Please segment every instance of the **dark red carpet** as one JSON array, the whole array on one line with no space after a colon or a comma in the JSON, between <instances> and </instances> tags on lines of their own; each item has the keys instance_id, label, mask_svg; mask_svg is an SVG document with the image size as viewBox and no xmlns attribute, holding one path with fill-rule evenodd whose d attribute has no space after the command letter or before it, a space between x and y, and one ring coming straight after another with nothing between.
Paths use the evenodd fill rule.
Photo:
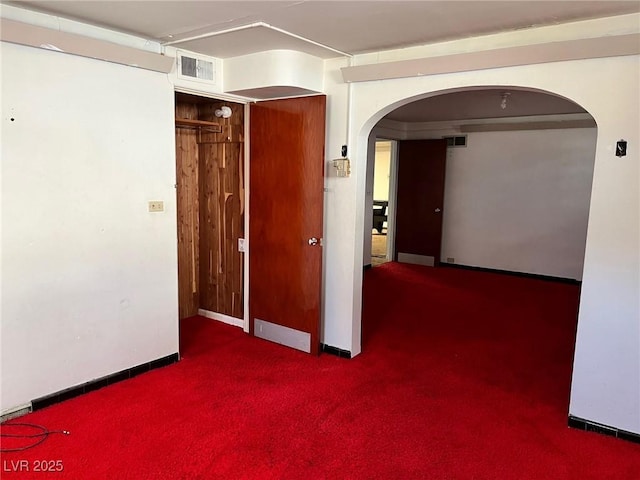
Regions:
<instances>
[{"instance_id":1,"label":"dark red carpet","mask_svg":"<svg viewBox=\"0 0 640 480\"><path fill-rule=\"evenodd\" d=\"M316 358L245 335L240 329L201 318L190 318L182 323L182 361L12 421L28 422L71 431L69 436L55 435L27 452L2 454L2 478L139 479L592 479L640 479L640 445L567 427L568 400L578 297L577 286L477 272L388 264L365 273L364 353L351 361L325 354ZM24 459L32 469L36 460L61 460L63 473L13 472L11 466ZM17 443L4 438L3 449Z\"/></svg>"}]
</instances>

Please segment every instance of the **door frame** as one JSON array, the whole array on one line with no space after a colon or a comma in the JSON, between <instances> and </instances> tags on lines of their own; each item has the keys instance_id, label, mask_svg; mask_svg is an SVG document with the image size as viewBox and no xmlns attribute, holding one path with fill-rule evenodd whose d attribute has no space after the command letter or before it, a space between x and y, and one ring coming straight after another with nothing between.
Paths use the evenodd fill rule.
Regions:
<instances>
[{"instance_id":1,"label":"door frame","mask_svg":"<svg viewBox=\"0 0 640 480\"><path fill-rule=\"evenodd\" d=\"M243 282L243 319L238 319L238 322L230 321L226 315L210 315L209 318L236 326L241 326L245 333L250 333L249 298L250 293L249 284L249 258L250 252L249 233L250 229L249 225L250 179L250 104L258 102L257 100L220 93L213 93L174 85L174 102L176 93L183 93L219 101L227 101L244 105L244 165L243 170L245 191L244 196L244 237ZM322 339L324 324L324 306L321 301L320 310L320 339ZM323 255L321 286L322 292L324 292L324 257ZM177 188L177 172L174 172L174 187ZM175 134L174 138L174 165L176 165L175 150ZM307 95L301 95L297 97L285 97L288 98L299 98ZM283 99L278 97L267 99L272 100ZM178 233L176 224L175 234L176 238ZM324 221L323 223L323 238L324 236Z\"/></svg>"},{"instance_id":2,"label":"door frame","mask_svg":"<svg viewBox=\"0 0 640 480\"><path fill-rule=\"evenodd\" d=\"M244 235L245 245L243 263L243 318L236 322L232 321L225 315L208 315L209 318L236 326L241 326L244 332L249 333L249 254L250 246L248 241L249 235L249 187L250 183L249 170L250 155L249 134L249 128L250 122L249 113L251 100L243 97L238 97L231 95L219 94L174 86L174 100L175 98L175 93L183 93L214 100L227 101L244 105L244 163L243 170L245 190L244 193ZM175 188L177 189L177 172L175 172L174 183ZM174 164L176 163L175 154L175 135L174 138ZM176 225L176 239L178 234Z\"/></svg>"},{"instance_id":3,"label":"door frame","mask_svg":"<svg viewBox=\"0 0 640 480\"><path fill-rule=\"evenodd\" d=\"M387 261L395 261L394 254L395 248L396 226L397 199L398 161L398 140L388 139L384 140L391 142L390 157L390 166L389 189L388 195L389 201L387 211L387 240L386 244L387 249L386 256Z\"/></svg>"},{"instance_id":4,"label":"door frame","mask_svg":"<svg viewBox=\"0 0 640 480\"><path fill-rule=\"evenodd\" d=\"M368 185L371 189L373 200L373 190L375 183L375 151L377 142L390 142L390 151L389 155L390 161L388 188L386 249L385 255L386 261L395 261L394 255L395 241L395 222L397 198L398 149L398 140L374 134L373 143L368 145L368 149L367 158L367 162L372 162L373 175L371 178L371 185ZM365 227L364 236L369 239L365 240L370 242L371 233L370 222L365 222ZM364 260L363 264L371 263L371 258ZM365 208L372 209L372 205L366 205Z\"/></svg>"},{"instance_id":5,"label":"door frame","mask_svg":"<svg viewBox=\"0 0 640 480\"><path fill-rule=\"evenodd\" d=\"M398 158L402 146L404 152L403 157L406 163L405 167L410 170L418 165L427 171L414 171L412 175L403 174L403 185L408 177L417 175L423 182L418 191L416 185L401 191L397 188L396 193L400 192L406 200L406 195L418 194L426 202L436 199L437 201L430 205L427 211L422 211L427 205L414 198L415 211L419 214L422 221L417 223L429 226L420 233L411 230L410 238L421 238L420 244L424 251L420 252L413 249L418 247L414 245L405 252L394 251L394 257L398 260L400 254L407 256L402 262L436 267L440 266L441 262L444 216L444 199L446 192L446 176L447 160L449 156L448 146L443 138L410 138L398 141ZM402 210L403 228L402 233L403 243L407 243L407 232L404 228L415 228L416 222L410 221L411 227L407 225L406 211ZM434 168L441 167L441 178L438 170L434 172ZM431 248L424 248L424 244L433 246L433 253ZM428 179L429 185L423 185ZM398 233L396 227L396 238ZM437 192L434 198L433 193ZM438 150L444 148L442 152Z\"/></svg>"}]
</instances>

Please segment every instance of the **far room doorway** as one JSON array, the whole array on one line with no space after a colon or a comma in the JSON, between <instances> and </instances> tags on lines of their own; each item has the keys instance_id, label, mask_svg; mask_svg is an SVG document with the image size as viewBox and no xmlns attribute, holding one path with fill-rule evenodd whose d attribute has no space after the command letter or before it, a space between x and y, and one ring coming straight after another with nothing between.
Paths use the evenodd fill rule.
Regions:
<instances>
[{"instance_id":1,"label":"far room doorway","mask_svg":"<svg viewBox=\"0 0 640 480\"><path fill-rule=\"evenodd\" d=\"M375 151L373 183L373 207L371 265L374 267L385 263L392 260L392 255L389 250L390 244L389 239L393 234L389 228L390 218L389 220L390 212L389 206L390 200L390 183L392 160L392 148L395 142L389 140L377 139L375 143Z\"/></svg>"}]
</instances>

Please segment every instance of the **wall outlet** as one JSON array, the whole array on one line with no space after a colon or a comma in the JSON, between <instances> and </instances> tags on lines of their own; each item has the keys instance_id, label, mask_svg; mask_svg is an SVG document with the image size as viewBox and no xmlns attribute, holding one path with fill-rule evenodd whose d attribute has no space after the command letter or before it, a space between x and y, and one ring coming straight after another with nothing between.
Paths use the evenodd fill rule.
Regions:
<instances>
[{"instance_id":1,"label":"wall outlet","mask_svg":"<svg viewBox=\"0 0 640 480\"><path fill-rule=\"evenodd\" d=\"M447 257L446 260L447 263L455 263L455 258L451 257Z\"/></svg>"},{"instance_id":2,"label":"wall outlet","mask_svg":"<svg viewBox=\"0 0 640 480\"><path fill-rule=\"evenodd\" d=\"M164 206L163 201L149 201L148 204L148 211L151 212L163 212L164 210Z\"/></svg>"}]
</instances>

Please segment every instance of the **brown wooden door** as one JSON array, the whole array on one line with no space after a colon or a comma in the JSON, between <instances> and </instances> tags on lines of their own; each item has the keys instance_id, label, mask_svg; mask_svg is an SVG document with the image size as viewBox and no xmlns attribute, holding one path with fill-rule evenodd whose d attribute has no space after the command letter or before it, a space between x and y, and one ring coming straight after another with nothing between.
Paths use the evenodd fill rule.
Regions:
<instances>
[{"instance_id":1,"label":"brown wooden door","mask_svg":"<svg viewBox=\"0 0 640 480\"><path fill-rule=\"evenodd\" d=\"M258 102L250 106L249 257L249 307L250 331L254 335L315 354L319 351L321 276L322 250L321 245L323 210L325 119L326 100L325 95L301 98ZM318 243L312 246L310 240L316 238Z\"/></svg>"},{"instance_id":2,"label":"brown wooden door","mask_svg":"<svg viewBox=\"0 0 640 480\"><path fill-rule=\"evenodd\" d=\"M441 140L412 140L399 142L396 223L395 259L421 263L421 259L433 258L433 265L439 265L441 248L445 172L447 147L446 140Z\"/></svg>"}]
</instances>

